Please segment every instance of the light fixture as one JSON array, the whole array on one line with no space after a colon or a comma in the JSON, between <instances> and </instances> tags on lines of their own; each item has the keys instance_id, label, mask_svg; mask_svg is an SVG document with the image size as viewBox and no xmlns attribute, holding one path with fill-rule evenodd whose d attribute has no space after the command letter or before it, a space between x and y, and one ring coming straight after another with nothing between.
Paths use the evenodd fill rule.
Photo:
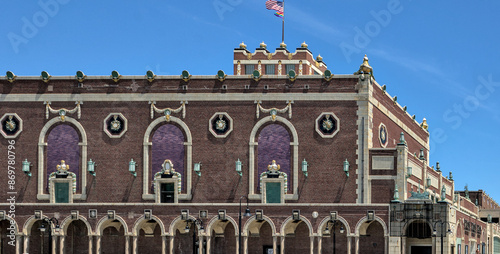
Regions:
<instances>
[{"instance_id":1,"label":"light fixture","mask_svg":"<svg viewBox=\"0 0 500 254\"><path fill-rule=\"evenodd\" d=\"M288 73L288 76L289 80L293 82L297 77L296 72L294 70L290 70Z\"/></svg>"},{"instance_id":2,"label":"light fixture","mask_svg":"<svg viewBox=\"0 0 500 254\"><path fill-rule=\"evenodd\" d=\"M87 169L90 174L94 176L96 176L95 170L95 166L96 166L94 161L91 160L93 159L90 159L87 164Z\"/></svg>"},{"instance_id":3,"label":"light fixture","mask_svg":"<svg viewBox=\"0 0 500 254\"><path fill-rule=\"evenodd\" d=\"M407 171L406 178L408 178L412 176L412 167L407 167Z\"/></svg>"},{"instance_id":4,"label":"light fixture","mask_svg":"<svg viewBox=\"0 0 500 254\"><path fill-rule=\"evenodd\" d=\"M344 227L342 225L340 228L340 232L342 235L345 231Z\"/></svg>"},{"instance_id":5,"label":"light fixture","mask_svg":"<svg viewBox=\"0 0 500 254\"><path fill-rule=\"evenodd\" d=\"M330 233L330 231L328 227L328 222L323 233L325 235L329 235Z\"/></svg>"},{"instance_id":6,"label":"light fixture","mask_svg":"<svg viewBox=\"0 0 500 254\"><path fill-rule=\"evenodd\" d=\"M235 163L235 169L239 176L241 177L242 175L242 164L239 158L238 159Z\"/></svg>"},{"instance_id":7,"label":"light fixture","mask_svg":"<svg viewBox=\"0 0 500 254\"><path fill-rule=\"evenodd\" d=\"M427 176L426 183L427 188L429 188L431 185L431 179L432 178L428 177Z\"/></svg>"},{"instance_id":8,"label":"light fixture","mask_svg":"<svg viewBox=\"0 0 500 254\"><path fill-rule=\"evenodd\" d=\"M302 162L302 171L305 176L308 177L308 163L305 159L304 157L304 160Z\"/></svg>"},{"instance_id":9,"label":"light fixture","mask_svg":"<svg viewBox=\"0 0 500 254\"><path fill-rule=\"evenodd\" d=\"M453 233L450 228L448 228L447 233L448 234L452 234Z\"/></svg>"},{"instance_id":10,"label":"light fixture","mask_svg":"<svg viewBox=\"0 0 500 254\"><path fill-rule=\"evenodd\" d=\"M30 169L31 163L26 160L28 159L25 159L22 163L22 171L27 175L31 177L32 175L30 171Z\"/></svg>"},{"instance_id":11,"label":"light fixture","mask_svg":"<svg viewBox=\"0 0 500 254\"><path fill-rule=\"evenodd\" d=\"M41 77L42 81L46 83L49 82L49 81L51 77L51 75L46 71L42 71L41 73Z\"/></svg>"},{"instance_id":12,"label":"light fixture","mask_svg":"<svg viewBox=\"0 0 500 254\"><path fill-rule=\"evenodd\" d=\"M221 82L223 82L227 76L224 72L223 70L219 70L217 73L217 79Z\"/></svg>"},{"instance_id":13,"label":"light fixture","mask_svg":"<svg viewBox=\"0 0 500 254\"><path fill-rule=\"evenodd\" d=\"M197 162L199 163L195 163L194 166L194 171L200 178L201 174L201 164L202 166L201 162Z\"/></svg>"},{"instance_id":14,"label":"light fixture","mask_svg":"<svg viewBox=\"0 0 500 254\"><path fill-rule=\"evenodd\" d=\"M245 217L250 217L251 215L250 208L249 210L248 205L246 209L245 208L245 213L242 215Z\"/></svg>"},{"instance_id":15,"label":"light fixture","mask_svg":"<svg viewBox=\"0 0 500 254\"><path fill-rule=\"evenodd\" d=\"M187 70L183 70L181 74L181 79L185 82L189 81L189 79L190 79L192 75L191 76Z\"/></svg>"},{"instance_id":16,"label":"light fixture","mask_svg":"<svg viewBox=\"0 0 500 254\"><path fill-rule=\"evenodd\" d=\"M433 230L433 236L436 236L437 235L437 231L435 227Z\"/></svg>"},{"instance_id":17,"label":"light fixture","mask_svg":"<svg viewBox=\"0 0 500 254\"><path fill-rule=\"evenodd\" d=\"M154 81L156 76L153 72L154 71L148 70L146 73L146 78L150 83Z\"/></svg>"},{"instance_id":18,"label":"light fixture","mask_svg":"<svg viewBox=\"0 0 500 254\"><path fill-rule=\"evenodd\" d=\"M396 105L397 100L397 96L395 96L392 98L393 100L394 105Z\"/></svg>"},{"instance_id":19,"label":"light fixture","mask_svg":"<svg viewBox=\"0 0 500 254\"><path fill-rule=\"evenodd\" d=\"M331 71L327 69L327 71L326 69L323 76L326 81L330 81L333 77L333 75Z\"/></svg>"},{"instance_id":20,"label":"light fixture","mask_svg":"<svg viewBox=\"0 0 500 254\"><path fill-rule=\"evenodd\" d=\"M425 160L424 151L424 149L422 148L420 149L419 158L421 160Z\"/></svg>"},{"instance_id":21,"label":"light fixture","mask_svg":"<svg viewBox=\"0 0 500 254\"><path fill-rule=\"evenodd\" d=\"M136 171L136 163L132 158L131 161L129 163L129 172L133 174L135 178L137 176Z\"/></svg>"},{"instance_id":22,"label":"light fixture","mask_svg":"<svg viewBox=\"0 0 500 254\"><path fill-rule=\"evenodd\" d=\"M77 71L76 73L76 77L77 81L81 83L85 80L86 76L82 71Z\"/></svg>"},{"instance_id":23,"label":"light fixture","mask_svg":"<svg viewBox=\"0 0 500 254\"><path fill-rule=\"evenodd\" d=\"M117 72L119 71L113 70L111 74L111 77L114 82L118 82L121 77L121 75Z\"/></svg>"},{"instance_id":24,"label":"light fixture","mask_svg":"<svg viewBox=\"0 0 500 254\"><path fill-rule=\"evenodd\" d=\"M436 170L437 172L441 172L440 167L440 163L438 162L436 162Z\"/></svg>"},{"instance_id":25,"label":"light fixture","mask_svg":"<svg viewBox=\"0 0 500 254\"><path fill-rule=\"evenodd\" d=\"M11 71L7 71L6 73L6 77L7 79L10 83L14 82L17 76L12 72Z\"/></svg>"},{"instance_id":26,"label":"light fixture","mask_svg":"<svg viewBox=\"0 0 500 254\"><path fill-rule=\"evenodd\" d=\"M186 220L186 226L184 230L185 233L189 233L190 229L188 220L187 222Z\"/></svg>"},{"instance_id":27,"label":"light fixture","mask_svg":"<svg viewBox=\"0 0 500 254\"><path fill-rule=\"evenodd\" d=\"M384 95L386 92L387 87L385 84L382 86L382 91Z\"/></svg>"},{"instance_id":28,"label":"light fixture","mask_svg":"<svg viewBox=\"0 0 500 254\"><path fill-rule=\"evenodd\" d=\"M375 212L373 211L367 211L367 221L369 222L374 220L375 218L375 214L374 216Z\"/></svg>"},{"instance_id":29,"label":"light fixture","mask_svg":"<svg viewBox=\"0 0 500 254\"><path fill-rule=\"evenodd\" d=\"M343 164L343 169L347 177L349 177L349 168L350 166L348 161L346 160L348 159L346 159Z\"/></svg>"},{"instance_id":30,"label":"light fixture","mask_svg":"<svg viewBox=\"0 0 500 254\"><path fill-rule=\"evenodd\" d=\"M41 231L39 232L45 233L46 229L44 223L43 225L43 220L42 223L39 229Z\"/></svg>"},{"instance_id":31,"label":"light fixture","mask_svg":"<svg viewBox=\"0 0 500 254\"><path fill-rule=\"evenodd\" d=\"M488 214L487 217L487 221L488 223L492 223L492 218L491 214Z\"/></svg>"},{"instance_id":32,"label":"light fixture","mask_svg":"<svg viewBox=\"0 0 500 254\"><path fill-rule=\"evenodd\" d=\"M330 220L332 221L336 221L338 217L337 214L337 212L336 211L332 211L331 213L330 211Z\"/></svg>"},{"instance_id":33,"label":"light fixture","mask_svg":"<svg viewBox=\"0 0 500 254\"><path fill-rule=\"evenodd\" d=\"M259 81L261 77L261 75L259 71L258 70L254 70L252 73L252 77L254 80L255 81Z\"/></svg>"}]
</instances>

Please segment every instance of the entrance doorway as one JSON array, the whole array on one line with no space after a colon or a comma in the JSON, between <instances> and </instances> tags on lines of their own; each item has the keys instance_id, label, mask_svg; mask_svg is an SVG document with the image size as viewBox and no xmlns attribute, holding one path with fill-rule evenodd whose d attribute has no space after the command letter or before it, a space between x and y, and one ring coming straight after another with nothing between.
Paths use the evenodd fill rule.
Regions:
<instances>
[{"instance_id":1,"label":"entrance doorway","mask_svg":"<svg viewBox=\"0 0 500 254\"><path fill-rule=\"evenodd\" d=\"M411 246L411 250L410 254L432 254L432 246Z\"/></svg>"}]
</instances>

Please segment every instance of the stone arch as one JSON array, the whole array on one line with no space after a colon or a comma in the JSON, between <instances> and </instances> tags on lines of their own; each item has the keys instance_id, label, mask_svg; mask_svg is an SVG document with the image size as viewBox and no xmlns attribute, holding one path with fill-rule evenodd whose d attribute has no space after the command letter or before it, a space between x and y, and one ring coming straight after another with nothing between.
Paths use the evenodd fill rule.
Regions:
<instances>
[{"instance_id":1,"label":"stone arch","mask_svg":"<svg viewBox=\"0 0 500 254\"><path fill-rule=\"evenodd\" d=\"M406 235L407 230L410 225L414 222L423 222L428 225L432 233L433 227L432 223L426 220L422 219L411 219L407 221L403 227L402 232Z\"/></svg>"},{"instance_id":2,"label":"stone arch","mask_svg":"<svg viewBox=\"0 0 500 254\"><path fill-rule=\"evenodd\" d=\"M81 138L79 145L81 148L80 174L80 178L81 194L77 194L73 195L73 199L81 200L86 198L87 174L87 136L85 130L81 124L75 119L71 117L66 116L63 122L60 117L53 118L46 123L42 129L40 133L38 145L38 193L37 198L40 200L49 200L50 198L49 194L44 193L44 185L45 173L47 172L45 168L45 150L47 145L46 138L48 133L52 126L61 123L67 123L72 126L77 128L76 129Z\"/></svg>"},{"instance_id":3,"label":"stone arch","mask_svg":"<svg viewBox=\"0 0 500 254\"><path fill-rule=\"evenodd\" d=\"M36 219L34 215L32 215L26 220L23 226L23 234L26 235L30 235L30 233L34 224L38 221L41 220L45 219L49 219L50 218L44 215L41 218L37 219ZM52 230L56 227L51 226ZM54 233L53 231L52 233Z\"/></svg>"},{"instance_id":4,"label":"stone arch","mask_svg":"<svg viewBox=\"0 0 500 254\"><path fill-rule=\"evenodd\" d=\"M213 230L217 233L223 233L224 231L220 225L217 225L221 222L220 221L218 218L218 216L214 216L209 222L208 221L206 233L207 231L207 236L211 236L212 229ZM228 223L232 224L235 230L235 236L238 236L238 223L230 216L226 215L226 220L227 218Z\"/></svg>"},{"instance_id":5,"label":"stone arch","mask_svg":"<svg viewBox=\"0 0 500 254\"><path fill-rule=\"evenodd\" d=\"M365 224L368 220L367 216L366 216L362 218L357 222L355 230L355 234L359 236L361 231L361 233L366 232L366 230L371 223ZM386 236L388 235L388 231L387 227L385 223L380 217L376 216L375 217L373 221L376 221L380 223L384 231L384 236Z\"/></svg>"},{"instance_id":6,"label":"stone arch","mask_svg":"<svg viewBox=\"0 0 500 254\"><path fill-rule=\"evenodd\" d=\"M61 223L61 229L62 229L60 234L62 235L66 235L66 233L70 224L74 221L80 220L86 225L87 229L88 235L92 235L93 231L91 226L90 224L84 216L80 215L79 214L77 219L72 219L71 216L67 216Z\"/></svg>"},{"instance_id":7,"label":"stone arch","mask_svg":"<svg viewBox=\"0 0 500 254\"><path fill-rule=\"evenodd\" d=\"M281 227L280 231L281 235L287 235L288 231L292 229L294 233L299 223L291 224L292 221L293 223L293 218L294 217L290 216L286 219L285 219L281 226ZM300 216L300 221L304 222L307 226L309 230L309 236L313 236L313 227L310 221L305 217L301 215Z\"/></svg>"},{"instance_id":8,"label":"stone arch","mask_svg":"<svg viewBox=\"0 0 500 254\"><path fill-rule=\"evenodd\" d=\"M191 183L192 175L192 136L189 127L185 123L185 122L178 118L171 115L168 122L164 116L163 116L156 119L150 124L146 130L143 141L143 199L148 200L154 200L155 198L154 194L149 193L149 181L150 177L149 173L150 163L149 158L150 146L152 146L152 142L150 141L151 135L156 127L164 123L174 123L178 125L184 133L186 140L184 143L186 151L186 164L185 168L186 176L186 194L179 194L179 200L190 200L192 196L191 195L192 181Z\"/></svg>"},{"instance_id":9,"label":"stone arch","mask_svg":"<svg viewBox=\"0 0 500 254\"><path fill-rule=\"evenodd\" d=\"M184 220L182 220L181 216L177 216L170 224L169 227L169 231L165 234L171 236L175 236L176 234L176 230L179 230L181 233L184 229L185 227L185 223L184 225L182 224L186 221ZM188 219L195 221L196 219L194 216L190 215L189 214Z\"/></svg>"},{"instance_id":10,"label":"stone arch","mask_svg":"<svg viewBox=\"0 0 500 254\"><path fill-rule=\"evenodd\" d=\"M144 223L148 222L148 220L146 220L144 215L140 217L139 217L134 224L132 231L132 235L134 236L138 236L139 235L139 231ZM161 230L161 234L164 235L166 234L165 229L165 227L163 223L157 216L151 215L151 220L154 220L159 225Z\"/></svg>"},{"instance_id":11,"label":"stone arch","mask_svg":"<svg viewBox=\"0 0 500 254\"><path fill-rule=\"evenodd\" d=\"M258 222L255 217L251 217L251 218L247 220L243 227L242 234L242 236L248 236L248 233L246 232L255 232L255 231L259 232L260 228L261 225L251 225ZM276 227L272 220L267 216L263 215L263 221L266 221L271 227L273 236L275 236L277 233Z\"/></svg>"},{"instance_id":12,"label":"stone arch","mask_svg":"<svg viewBox=\"0 0 500 254\"><path fill-rule=\"evenodd\" d=\"M317 233L318 235L322 235L325 227L330 219L330 217L325 217L320 223L318 229L317 228ZM346 219L342 217L337 215L337 220L341 222L344 226L346 231L346 234L352 234L351 229L349 224Z\"/></svg>"},{"instance_id":13,"label":"stone arch","mask_svg":"<svg viewBox=\"0 0 500 254\"><path fill-rule=\"evenodd\" d=\"M292 167L291 171L293 174L293 185L291 189L291 194L285 194L285 200L294 200L298 199L298 169L299 165L298 154L298 134L295 128L292 123L285 118L277 115L274 121L271 116L267 116L262 119L255 124L250 134L249 147L249 199L256 200L262 199L261 194L256 194L255 191L255 169L256 165L255 152L256 147L258 144L256 140L258 131L267 123L275 122L282 123L290 133L292 137L290 144L293 148L292 149Z\"/></svg>"},{"instance_id":14,"label":"stone arch","mask_svg":"<svg viewBox=\"0 0 500 254\"><path fill-rule=\"evenodd\" d=\"M7 217L6 215L4 220L9 221L10 224L13 225L14 225L15 234L18 235L16 234L20 233L18 224L17 223L15 220L8 216ZM0 221L2 221L1 219Z\"/></svg>"},{"instance_id":15,"label":"stone arch","mask_svg":"<svg viewBox=\"0 0 500 254\"><path fill-rule=\"evenodd\" d=\"M124 228L124 232L126 236L129 232L128 231L128 226L124 219L121 216L115 215L115 219L114 220L110 219L106 216L101 218L97 224L95 234L98 236L102 236L103 232L103 230L109 226L116 226L111 224L116 222L113 221L117 219Z\"/></svg>"}]
</instances>

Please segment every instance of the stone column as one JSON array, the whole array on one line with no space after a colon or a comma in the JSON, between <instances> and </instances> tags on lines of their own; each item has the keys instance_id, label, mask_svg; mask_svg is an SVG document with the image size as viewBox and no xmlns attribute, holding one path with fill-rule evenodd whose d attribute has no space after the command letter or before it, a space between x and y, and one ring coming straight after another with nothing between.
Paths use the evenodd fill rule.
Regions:
<instances>
[{"instance_id":1,"label":"stone column","mask_svg":"<svg viewBox=\"0 0 500 254\"><path fill-rule=\"evenodd\" d=\"M21 252L22 236L23 235L18 234L20 235L16 235L16 241L15 252L16 254L20 254Z\"/></svg>"},{"instance_id":2,"label":"stone column","mask_svg":"<svg viewBox=\"0 0 500 254\"><path fill-rule=\"evenodd\" d=\"M57 236L53 235L52 236L52 248L51 252L52 254L56 254L57 248Z\"/></svg>"},{"instance_id":3,"label":"stone column","mask_svg":"<svg viewBox=\"0 0 500 254\"><path fill-rule=\"evenodd\" d=\"M277 236L273 236L273 253L277 253Z\"/></svg>"},{"instance_id":4,"label":"stone column","mask_svg":"<svg viewBox=\"0 0 500 254\"><path fill-rule=\"evenodd\" d=\"M88 253L91 254L93 253L93 237L94 236L90 235L88 237Z\"/></svg>"},{"instance_id":5,"label":"stone column","mask_svg":"<svg viewBox=\"0 0 500 254\"><path fill-rule=\"evenodd\" d=\"M402 237L401 242L402 249L401 254L406 254L406 237Z\"/></svg>"},{"instance_id":6,"label":"stone column","mask_svg":"<svg viewBox=\"0 0 500 254\"><path fill-rule=\"evenodd\" d=\"M162 254L166 254L166 252L167 238L164 234L162 237Z\"/></svg>"},{"instance_id":7,"label":"stone column","mask_svg":"<svg viewBox=\"0 0 500 254\"><path fill-rule=\"evenodd\" d=\"M281 244L280 249L281 247L280 252L281 254L285 254L285 236L281 236L281 242L280 246Z\"/></svg>"},{"instance_id":8,"label":"stone column","mask_svg":"<svg viewBox=\"0 0 500 254\"><path fill-rule=\"evenodd\" d=\"M243 236L243 252L244 254L248 254L248 236L244 235L246 236Z\"/></svg>"},{"instance_id":9,"label":"stone column","mask_svg":"<svg viewBox=\"0 0 500 254\"><path fill-rule=\"evenodd\" d=\"M353 237L349 236L347 238L347 254L351 254L351 246L352 238Z\"/></svg>"},{"instance_id":10,"label":"stone column","mask_svg":"<svg viewBox=\"0 0 500 254\"><path fill-rule=\"evenodd\" d=\"M62 254L66 252L64 252L65 240L65 236L61 235L60 237L59 235L59 253Z\"/></svg>"},{"instance_id":11,"label":"stone column","mask_svg":"<svg viewBox=\"0 0 500 254\"><path fill-rule=\"evenodd\" d=\"M203 254L203 250L204 238L202 235L199 235L198 238L199 245L198 254Z\"/></svg>"},{"instance_id":12,"label":"stone column","mask_svg":"<svg viewBox=\"0 0 500 254\"><path fill-rule=\"evenodd\" d=\"M138 236L133 236L132 239L132 254L137 254L138 252ZM126 249L126 253L130 253L127 251ZM129 239L129 237L126 238Z\"/></svg>"},{"instance_id":13,"label":"stone column","mask_svg":"<svg viewBox=\"0 0 500 254\"><path fill-rule=\"evenodd\" d=\"M314 238L315 238L314 236L310 236L310 254L314 254Z\"/></svg>"},{"instance_id":14,"label":"stone column","mask_svg":"<svg viewBox=\"0 0 500 254\"><path fill-rule=\"evenodd\" d=\"M316 253L321 254L322 254L322 236L318 236L317 238L318 246L317 248L318 252Z\"/></svg>"},{"instance_id":15,"label":"stone column","mask_svg":"<svg viewBox=\"0 0 500 254\"><path fill-rule=\"evenodd\" d=\"M360 254L359 251L359 236L355 236L355 254Z\"/></svg>"},{"instance_id":16,"label":"stone column","mask_svg":"<svg viewBox=\"0 0 500 254\"><path fill-rule=\"evenodd\" d=\"M385 238L384 244L385 246L384 253L387 254L389 253L388 247L389 245L389 235L387 235L383 238Z\"/></svg>"},{"instance_id":17,"label":"stone column","mask_svg":"<svg viewBox=\"0 0 500 254\"><path fill-rule=\"evenodd\" d=\"M29 237L31 236L27 235L25 237L24 235L24 240L23 253L29 253L28 248L29 250Z\"/></svg>"},{"instance_id":18,"label":"stone column","mask_svg":"<svg viewBox=\"0 0 500 254\"><path fill-rule=\"evenodd\" d=\"M211 236L206 236L206 242L207 240L206 247L206 253L209 254L210 254L211 248Z\"/></svg>"},{"instance_id":19,"label":"stone column","mask_svg":"<svg viewBox=\"0 0 500 254\"><path fill-rule=\"evenodd\" d=\"M174 254L174 242L175 236L170 236L169 247L169 254Z\"/></svg>"},{"instance_id":20,"label":"stone column","mask_svg":"<svg viewBox=\"0 0 500 254\"><path fill-rule=\"evenodd\" d=\"M96 254L101 254L101 235L97 235L96 238Z\"/></svg>"}]
</instances>

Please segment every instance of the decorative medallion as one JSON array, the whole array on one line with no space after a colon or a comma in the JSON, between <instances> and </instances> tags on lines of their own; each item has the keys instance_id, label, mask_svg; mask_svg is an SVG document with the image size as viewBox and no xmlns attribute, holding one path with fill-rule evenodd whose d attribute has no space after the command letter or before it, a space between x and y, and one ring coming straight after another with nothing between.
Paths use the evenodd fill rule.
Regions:
<instances>
[{"instance_id":1,"label":"decorative medallion","mask_svg":"<svg viewBox=\"0 0 500 254\"><path fill-rule=\"evenodd\" d=\"M233 123L232 119L227 113L223 112L217 112L210 118L209 123L209 131L217 138L224 138L228 136L231 131L232 133L233 127Z\"/></svg>"},{"instance_id":2,"label":"decorative medallion","mask_svg":"<svg viewBox=\"0 0 500 254\"><path fill-rule=\"evenodd\" d=\"M123 136L123 135L127 130L127 119L120 113L110 113L104 120L104 124L103 129L106 134L111 138L119 138Z\"/></svg>"},{"instance_id":3,"label":"decorative medallion","mask_svg":"<svg viewBox=\"0 0 500 254\"><path fill-rule=\"evenodd\" d=\"M13 113L7 113L2 116L0 122L2 126L1 132L2 134L5 138L15 138L21 133L22 129L22 121L20 117L17 114Z\"/></svg>"},{"instance_id":4,"label":"decorative medallion","mask_svg":"<svg viewBox=\"0 0 500 254\"><path fill-rule=\"evenodd\" d=\"M51 102L49 101L44 102L44 103L46 106L46 119L50 118L49 117L49 113L56 114L58 114L62 122L63 121L64 122L67 115L68 114L72 114L76 112L77 114L77 118L80 119L81 115L81 106L79 105L83 104L83 103L79 101L75 102L76 106L72 109L60 108L62 109L55 109L50 106Z\"/></svg>"},{"instance_id":5,"label":"decorative medallion","mask_svg":"<svg viewBox=\"0 0 500 254\"><path fill-rule=\"evenodd\" d=\"M382 123L379 126L379 139L381 146L385 148L387 146L388 140L388 134L386 126Z\"/></svg>"},{"instance_id":6,"label":"decorative medallion","mask_svg":"<svg viewBox=\"0 0 500 254\"><path fill-rule=\"evenodd\" d=\"M260 116L260 111L262 111L264 113L270 113L270 114L272 121L275 121L278 113L286 113L288 110L288 115L290 119L292 116L292 105L293 101L286 101L287 105L285 108L281 109L274 108L266 109L261 106L262 101L255 101L256 105L257 103L256 117L259 118Z\"/></svg>"},{"instance_id":7,"label":"decorative medallion","mask_svg":"<svg viewBox=\"0 0 500 254\"><path fill-rule=\"evenodd\" d=\"M315 127L316 131L321 137L326 138L331 138L337 134L340 128L340 122L339 120L334 113L330 112L324 112L320 114L316 120Z\"/></svg>"}]
</instances>

